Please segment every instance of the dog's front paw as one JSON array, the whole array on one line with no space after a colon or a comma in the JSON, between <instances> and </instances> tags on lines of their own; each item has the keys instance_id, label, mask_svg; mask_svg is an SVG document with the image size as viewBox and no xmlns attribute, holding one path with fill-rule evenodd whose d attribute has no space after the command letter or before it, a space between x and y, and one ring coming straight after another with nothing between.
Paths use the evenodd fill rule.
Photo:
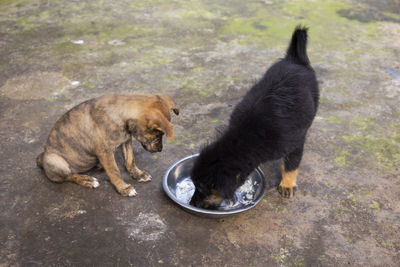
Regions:
<instances>
[{"instance_id":1,"label":"dog's front paw","mask_svg":"<svg viewBox=\"0 0 400 267\"><path fill-rule=\"evenodd\" d=\"M148 182L152 180L152 178L150 174L144 171L142 171L142 173L139 177L138 182Z\"/></svg>"},{"instance_id":2,"label":"dog's front paw","mask_svg":"<svg viewBox=\"0 0 400 267\"><path fill-rule=\"evenodd\" d=\"M296 189L296 187L295 185L293 186L284 185L281 183L278 188L279 193L283 196L281 197L289 198L293 197L295 193Z\"/></svg>"},{"instance_id":3,"label":"dog's front paw","mask_svg":"<svg viewBox=\"0 0 400 267\"><path fill-rule=\"evenodd\" d=\"M124 196L133 197L137 195L137 193L135 189L134 190L133 186L129 185L129 186L121 190L118 190L120 194Z\"/></svg>"},{"instance_id":4,"label":"dog's front paw","mask_svg":"<svg viewBox=\"0 0 400 267\"><path fill-rule=\"evenodd\" d=\"M138 169L133 170L135 171L130 172L130 173L133 178L139 180L137 181L142 183L144 182L148 182L151 181L152 178L150 174L145 171L140 170Z\"/></svg>"}]
</instances>

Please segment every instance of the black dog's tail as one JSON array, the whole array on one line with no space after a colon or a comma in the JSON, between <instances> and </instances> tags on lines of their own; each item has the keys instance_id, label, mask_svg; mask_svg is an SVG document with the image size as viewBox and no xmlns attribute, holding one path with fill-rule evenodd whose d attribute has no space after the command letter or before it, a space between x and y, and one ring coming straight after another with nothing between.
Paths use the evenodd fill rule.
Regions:
<instances>
[{"instance_id":1,"label":"black dog's tail","mask_svg":"<svg viewBox=\"0 0 400 267\"><path fill-rule=\"evenodd\" d=\"M293 33L291 41L289 47L288 47L285 59L289 60L293 62L301 65L308 66L310 63L308 58L306 49L307 41L307 32L308 28L298 25Z\"/></svg>"}]
</instances>

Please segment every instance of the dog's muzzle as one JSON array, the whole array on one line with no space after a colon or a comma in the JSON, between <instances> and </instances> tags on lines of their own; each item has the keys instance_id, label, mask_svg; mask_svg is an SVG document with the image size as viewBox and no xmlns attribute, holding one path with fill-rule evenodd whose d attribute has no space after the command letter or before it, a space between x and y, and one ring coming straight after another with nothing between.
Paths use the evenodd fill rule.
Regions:
<instances>
[{"instance_id":1,"label":"dog's muzzle","mask_svg":"<svg viewBox=\"0 0 400 267\"><path fill-rule=\"evenodd\" d=\"M190 202L190 205L195 206L199 208L214 210L218 208L224 199L214 190L213 190L212 194L208 196L203 195L197 191L195 191L195 193L192 198Z\"/></svg>"},{"instance_id":2,"label":"dog's muzzle","mask_svg":"<svg viewBox=\"0 0 400 267\"><path fill-rule=\"evenodd\" d=\"M148 151L152 153L159 152L161 152L163 148L162 142L158 142L156 143L152 143L148 144L146 143L144 144L142 143L143 148Z\"/></svg>"}]
</instances>

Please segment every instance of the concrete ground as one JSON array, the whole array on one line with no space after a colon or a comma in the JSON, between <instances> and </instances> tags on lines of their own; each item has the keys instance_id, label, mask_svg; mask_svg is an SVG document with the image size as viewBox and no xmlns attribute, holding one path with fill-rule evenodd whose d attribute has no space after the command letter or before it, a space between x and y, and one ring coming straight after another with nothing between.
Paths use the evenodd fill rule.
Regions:
<instances>
[{"instance_id":1,"label":"concrete ground","mask_svg":"<svg viewBox=\"0 0 400 267\"><path fill-rule=\"evenodd\" d=\"M400 107L400 1L346 0L249 1L233 0L155 0L151 1L111 0L69 1L63 0L0 0L0 197L0 266L233 266L397 266L400 261ZM319 112L309 133L298 181L298 191L293 199L283 199L274 187L279 180L279 162L271 162L262 166L270 186L260 204L253 209L242 214L217 220L195 217L176 206L162 193L161 176L172 163L185 156L196 152L215 135L215 127L226 123L233 106L276 59L282 57L293 29L299 22L310 27L309 56L318 76L321 90L321 100ZM152 174L153 182L146 184L136 184L122 166L121 155L117 154L123 177L137 188L138 196L134 198L123 197L116 193L103 171L95 173L101 184L98 189L88 189L71 183L57 184L50 182L36 166L35 158L41 152L50 129L59 116L81 101L110 92L127 93L149 93L160 92L170 94L181 108L181 116L173 118L176 134L175 141L166 143L163 152L151 155L136 144L135 149L138 165Z\"/></svg>"}]
</instances>

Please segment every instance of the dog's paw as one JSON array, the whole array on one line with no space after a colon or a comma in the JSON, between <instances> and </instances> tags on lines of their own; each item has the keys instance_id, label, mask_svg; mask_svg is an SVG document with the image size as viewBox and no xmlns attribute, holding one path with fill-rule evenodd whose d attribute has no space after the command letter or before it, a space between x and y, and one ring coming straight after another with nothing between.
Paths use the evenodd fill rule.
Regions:
<instances>
[{"instance_id":1,"label":"dog's paw","mask_svg":"<svg viewBox=\"0 0 400 267\"><path fill-rule=\"evenodd\" d=\"M297 188L296 186L285 186L281 184L278 186L278 190L282 197L289 198L293 197Z\"/></svg>"},{"instance_id":2,"label":"dog's paw","mask_svg":"<svg viewBox=\"0 0 400 267\"><path fill-rule=\"evenodd\" d=\"M148 182L152 180L152 178L150 174L145 171L139 170L141 169L136 168L135 170L130 172L131 177L138 180L138 182L144 183L142 182Z\"/></svg>"},{"instance_id":3,"label":"dog's paw","mask_svg":"<svg viewBox=\"0 0 400 267\"><path fill-rule=\"evenodd\" d=\"M128 195L129 197L133 197L137 195L137 194L136 190L132 187L133 188L129 191Z\"/></svg>"},{"instance_id":4,"label":"dog's paw","mask_svg":"<svg viewBox=\"0 0 400 267\"><path fill-rule=\"evenodd\" d=\"M148 182L152 180L152 178L150 174L144 171L142 171L142 173L139 177L138 182L145 183L143 182Z\"/></svg>"},{"instance_id":5,"label":"dog's paw","mask_svg":"<svg viewBox=\"0 0 400 267\"><path fill-rule=\"evenodd\" d=\"M99 187L100 184L97 178L91 176L85 175L79 175L79 177L77 177L75 182L83 186L91 188L95 188Z\"/></svg>"},{"instance_id":6,"label":"dog's paw","mask_svg":"<svg viewBox=\"0 0 400 267\"><path fill-rule=\"evenodd\" d=\"M92 187L95 188L99 187L100 183L99 183L97 178L93 177L92 176L93 182L93 183Z\"/></svg>"},{"instance_id":7,"label":"dog's paw","mask_svg":"<svg viewBox=\"0 0 400 267\"><path fill-rule=\"evenodd\" d=\"M129 185L129 186L119 191L120 194L124 196L133 197L137 195L137 193L135 189L134 190L133 186Z\"/></svg>"}]
</instances>

